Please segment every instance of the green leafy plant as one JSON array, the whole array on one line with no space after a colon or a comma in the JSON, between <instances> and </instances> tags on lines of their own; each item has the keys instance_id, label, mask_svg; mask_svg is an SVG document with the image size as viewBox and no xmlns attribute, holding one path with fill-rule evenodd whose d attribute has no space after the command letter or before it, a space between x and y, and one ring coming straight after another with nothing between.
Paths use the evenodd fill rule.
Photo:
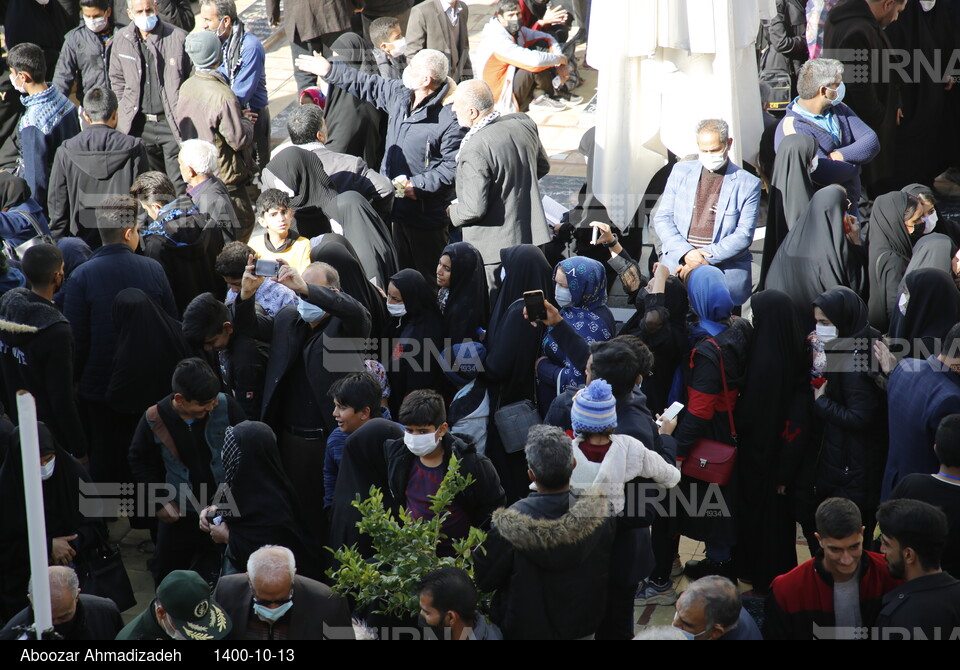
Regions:
<instances>
[{"instance_id":1,"label":"green leafy plant","mask_svg":"<svg viewBox=\"0 0 960 670\"><path fill-rule=\"evenodd\" d=\"M441 531L442 525L449 516L449 508L455 497L474 482L472 475L460 475L458 458L451 456L446 474L436 494L430 497L432 519L413 519L405 509L399 511L399 521L383 504L383 494L377 487L371 487L367 500L362 500L359 493L351 504L360 511L361 519L357 524L359 532L371 536L374 554L370 560L364 559L354 546L331 550L340 566L326 572L335 581L334 589L341 594L353 597L360 606L376 606L375 612L404 618L418 615L419 601L415 586L425 573L443 566L457 566L473 575L473 557L486 539L486 533L471 526L466 537L452 542L454 556L437 557L437 546L446 537Z\"/></svg>"}]
</instances>

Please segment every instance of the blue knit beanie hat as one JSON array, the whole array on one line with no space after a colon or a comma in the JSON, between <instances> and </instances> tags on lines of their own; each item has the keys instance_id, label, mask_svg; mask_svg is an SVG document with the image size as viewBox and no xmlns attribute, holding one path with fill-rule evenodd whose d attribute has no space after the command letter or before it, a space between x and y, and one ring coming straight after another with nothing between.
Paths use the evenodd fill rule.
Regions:
<instances>
[{"instance_id":1,"label":"blue knit beanie hat","mask_svg":"<svg viewBox=\"0 0 960 670\"><path fill-rule=\"evenodd\" d=\"M576 433L602 433L617 427L616 401L612 394L612 387L604 379L596 379L586 387L577 392L573 399L573 403L571 411L571 421L573 429Z\"/></svg>"}]
</instances>

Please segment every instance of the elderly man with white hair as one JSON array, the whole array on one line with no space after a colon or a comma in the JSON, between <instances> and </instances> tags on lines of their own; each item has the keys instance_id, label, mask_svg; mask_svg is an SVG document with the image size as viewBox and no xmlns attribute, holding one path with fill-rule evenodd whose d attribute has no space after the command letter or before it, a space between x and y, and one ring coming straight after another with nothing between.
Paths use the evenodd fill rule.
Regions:
<instances>
[{"instance_id":1,"label":"elderly man with white hair","mask_svg":"<svg viewBox=\"0 0 960 670\"><path fill-rule=\"evenodd\" d=\"M741 597L736 585L726 577L711 575L692 582L677 600L673 626L684 632L686 637L693 640L762 640L763 638L753 618L742 606Z\"/></svg>"},{"instance_id":2,"label":"elderly man with white hair","mask_svg":"<svg viewBox=\"0 0 960 670\"><path fill-rule=\"evenodd\" d=\"M196 205L200 212L206 215L222 229L225 244L235 240L247 242L252 230L252 222L242 228L226 185L216 174L218 158L216 148L212 143L198 139L184 141L177 156L181 175L187 185L187 194Z\"/></svg>"},{"instance_id":3,"label":"elderly man with white hair","mask_svg":"<svg viewBox=\"0 0 960 670\"><path fill-rule=\"evenodd\" d=\"M286 547L267 545L251 553L247 563L247 573L221 577L214 592L214 598L230 616L233 626L229 639L238 640L294 640L355 639L350 614L345 600L322 583L297 575L294 553Z\"/></svg>"},{"instance_id":4,"label":"elderly man with white hair","mask_svg":"<svg viewBox=\"0 0 960 670\"><path fill-rule=\"evenodd\" d=\"M448 78L449 61L442 52L425 48L411 59L400 81L362 73L341 62L331 62L319 56L297 58L297 68L313 73L389 114L385 156L379 172L397 184L398 194L393 206L393 239L401 267L418 269L431 285L436 282L436 264L449 239L447 209L455 195L456 156L466 129L461 127L449 103L456 84Z\"/></svg>"},{"instance_id":5,"label":"elderly man with white hair","mask_svg":"<svg viewBox=\"0 0 960 670\"><path fill-rule=\"evenodd\" d=\"M66 640L113 640L123 627L119 610L111 599L80 593L78 576L72 568L64 566L49 566L48 571L50 592L52 621L55 631ZM0 632L0 640L27 639L18 628L31 625L35 622L32 606L26 608L10 619ZM30 591L29 597L32 604L33 596Z\"/></svg>"},{"instance_id":6,"label":"elderly man with white hair","mask_svg":"<svg viewBox=\"0 0 960 670\"><path fill-rule=\"evenodd\" d=\"M471 243L479 250L489 269L499 262L501 249L522 244L542 245L550 241L551 235L544 212L538 180L550 171L549 161L540 140L536 123L525 114L518 113L501 116L495 109L493 92L483 80L470 80L460 84L453 96L453 107L460 125L468 130L458 155L456 185L457 203L450 206L449 215L453 226L462 228L463 241Z\"/></svg>"}]
</instances>

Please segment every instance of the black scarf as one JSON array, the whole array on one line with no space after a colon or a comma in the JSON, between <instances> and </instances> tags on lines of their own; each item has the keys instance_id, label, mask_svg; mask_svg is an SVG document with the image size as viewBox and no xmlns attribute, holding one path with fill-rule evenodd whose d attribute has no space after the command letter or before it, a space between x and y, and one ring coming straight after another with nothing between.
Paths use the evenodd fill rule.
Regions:
<instances>
[{"instance_id":1,"label":"black scarf","mask_svg":"<svg viewBox=\"0 0 960 670\"><path fill-rule=\"evenodd\" d=\"M299 573L315 579L320 578L320 544L305 534L295 492L282 466L274 433L265 423L245 421L227 429L223 450L223 459L227 485L236 504L239 518L226 518L230 529L229 549L238 567L244 567L251 553L266 544L285 546L294 552Z\"/></svg>"},{"instance_id":2,"label":"black scarf","mask_svg":"<svg viewBox=\"0 0 960 670\"><path fill-rule=\"evenodd\" d=\"M933 348L936 341L942 340L953 325L960 321L960 293L951 274L935 268L923 268L910 273L904 279L905 288L909 293L909 301L904 315L897 309L891 322L890 334L894 338L899 338L912 343L909 353L912 357L927 357L918 355L916 341L922 340L928 353L936 353Z\"/></svg>"},{"instance_id":3,"label":"black scarf","mask_svg":"<svg viewBox=\"0 0 960 670\"><path fill-rule=\"evenodd\" d=\"M362 266L367 279L375 278L380 288L385 288L388 278L400 268L389 228L365 198L357 192L346 192L337 197L338 220L343 230L343 234L350 242Z\"/></svg>"},{"instance_id":4,"label":"black scarf","mask_svg":"<svg viewBox=\"0 0 960 670\"><path fill-rule=\"evenodd\" d=\"M817 146L816 140L808 135L794 134L785 137L778 148L771 177L768 213L764 239L760 286L763 288L767 273L778 248L788 233L802 217L815 191L809 172L809 166L816 154Z\"/></svg>"},{"instance_id":5,"label":"black scarf","mask_svg":"<svg viewBox=\"0 0 960 670\"><path fill-rule=\"evenodd\" d=\"M884 278L899 268L900 275L896 279L896 284L900 282L912 256L913 244L904 222L905 215L908 205L908 194L898 191L885 194L876 198L871 213L868 235L869 239L868 274L870 280L869 307L870 321L885 333L889 317L888 310L892 297L887 294L890 289Z\"/></svg>"},{"instance_id":6,"label":"black scarf","mask_svg":"<svg viewBox=\"0 0 960 670\"><path fill-rule=\"evenodd\" d=\"M451 345L460 343L466 340L480 341L476 330L487 327L489 310L489 298L483 260L478 250L469 243L461 242L446 246L440 256L447 255L450 259L451 270L449 292L443 317L445 338L450 340Z\"/></svg>"},{"instance_id":7,"label":"black scarf","mask_svg":"<svg viewBox=\"0 0 960 670\"><path fill-rule=\"evenodd\" d=\"M311 238L322 232L329 232L329 219L339 220L339 214L336 207L337 192L324 169L321 159L314 153L293 145L283 150L267 164L262 178L265 188L278 188L277 179L281 182L284 190L292 191L291 205L296 211L297 228L303 236ZM314 231L315 226L320 228Z\"/></svg>"},{"instance_id":8,"label":"black scarf","mask_svg":"<svg viewBox=\"0 0 960 670\"><path fill-rule=\"evenodd\" d=\"M843 219L845 212L846 195L841 187L833 185L821 189L814 194L804 216L787 235L774 257L766 283L766 288L781 291L793 300L802 330L809 331L812 327L812 302L823 292L836 286L846 286L859 293L864 289L865 280L859 255L844 233Z\"/></svg>"},{"instance_id":9,"label":"black scarf","mask_svg":"<svg viewBox=\"0 0 960 670\"><path fill-rule=\"evenodd\" d=\"M501 326L501 321L512 304L522 298L523 293L528 291L543 290L546 300L553 301L553 283L552 268L540 248L533 245L520 245L500 250L501 263L501 267L507 272L496 296L493 310L490 317L489 337L495 337Z\"/></svg>"},{"instance_id":10,"label":"black scarf","mask_svg":"<svg viewBox=\"0 0 960 670\"><path fill-rule=\"evenodd\" d=\"M320 244L311 251L310 262L322 262L328 264L338 271L340 280L341 290L362 304L371 313L371 333L379 335L384 332L389 320L384 300L374 286L368 281L365 271L348 241L341 236L331 233L324 235Z\"/></svg>"}]
</instances>

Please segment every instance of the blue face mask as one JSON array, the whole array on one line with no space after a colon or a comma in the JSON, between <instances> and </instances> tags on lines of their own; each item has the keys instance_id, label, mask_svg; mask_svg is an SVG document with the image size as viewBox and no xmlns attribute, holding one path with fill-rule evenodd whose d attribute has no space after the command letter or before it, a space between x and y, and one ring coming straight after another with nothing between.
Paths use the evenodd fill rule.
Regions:
<instances>
[{"instance_id":1,"label":"blue face mask","mask_svg":"<svg viewBox=\"0 0 960 670\"><path fill-rule=\"evenodd\" d=\"M277 622L281 618L292 608L293 604L292 600L276 608L272 609L259 604L254 604L254 611L259 618L264 621L272 624Z\"/></svg>"},{"instance_id":2,"label":"blue face mask","mask_svg":"<svg viewBox=\"0 0 960 670\"><path fill-rule=\"evenodd\" d=\"M555 286L555 297L558 305L562 308L569 306L572 302L572 294L568 287Z\"/></svg>"},{"instance_id":3,"label":"blue face mask","mask_svg":"<svg viewBox=\"0 0 960 670\"><path fill-rule=\"evenodd\" d=\"M832 106L837 106L842 102L845 95L845 83L841 82L839 86L835 89L836 93L836 98L830 101Z\"/></svg>"},{"instance_id":4,"label":"blue face mask","mask_svg":"<svg viewBox=\"0 0 960 670\"><path fill-rule=\"evenodd\" d=\"M297 309L302 319L308 323L313 323L323 318L327 314L323 309L301 299L300 300Z\"/></svg>"}]
</instances>

